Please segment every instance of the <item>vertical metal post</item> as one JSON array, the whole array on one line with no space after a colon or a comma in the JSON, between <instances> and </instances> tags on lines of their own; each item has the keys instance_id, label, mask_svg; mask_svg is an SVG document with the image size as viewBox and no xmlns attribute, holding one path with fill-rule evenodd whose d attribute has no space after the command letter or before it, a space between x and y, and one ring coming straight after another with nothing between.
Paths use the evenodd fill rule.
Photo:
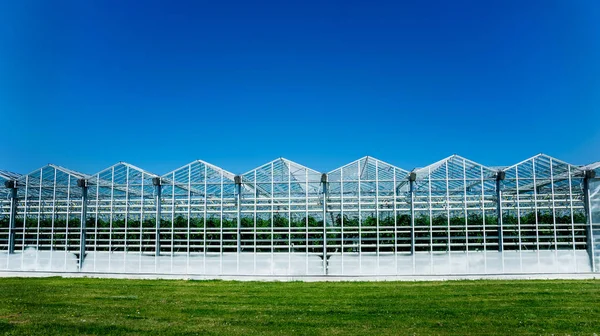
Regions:
<instances>
[{"instance_id":1,"label":"vertical metal post","mask_svg":"<svg viewBox=\"0 0 600 336\"><path fill-rule=\"evenodd\" d=\"M5 184L6 188L12 189L11 190L10 217L9 218L9 230L8 253L14 253L15 245L15 224L17 205L17 181L11 180L13 181L6 181Z\"/></svg>"},{"instance_id":2,"label":"vertical metal post","mask_svg":"<svg viewBox=\"0 0 600 336\"><path fill-rule=\"evenodd\" d=\"M253 226L254 224L253 231L253 249L254 253L258 253L257 242L257 217L258 195L259 197L258 191L257 176L257 172L255 169L253 172L254 177L253 182L253 189L254 187L253 198L254 203L253 206ZM307 255L308 253L308 224L307 226Z\"/></svg>"},{"instance_id":3,"label":"vertical metal post","mask_svg":"<svg viewBox=\"0 0 600 336\"><path fill-rule=\"evenodd\" d=\"M85 254L86 248L86 229L87 215L88 193L88 189L87 180L83 179L78 179L78 185L82 191L82 198L80 228L80 237L79 260L79 270L82 269L86 253Z\"/></svg>"},{"instance_id":4,"label":"vertical metal post","mask_svg":"<svg viewBox=\"0 0 600 336\"><path fill-rule=\"evenodd\" d=\"M126 183L127 187L125 191L125 211L124 224L125 228L124 241L123 243L124 247L124 251L126 254L128 250L127 245L127 239L128 235L127 232L127 228L129 225L129 212L130 208L129 195L129 186L130 168L128 165L126 168ZM143 224L143 216L141 216L140 221L140 228L142 228ZM143 193L144 188L142 186L142 195ZM140 232L140 237L141 239L142 235ZM141 241L140 243L140 251L141 249Z\"/></svg>"},{"instance_id":5,"label":"vertical metal post","mask_svg":"<svg viewBox=\"0 0 600 336\"><path fill-rule=\"evenodd\" d=\"M57 180L57 170L55 169L54 171L52 199L53 200L52 204L52 208L51 213L52 211L51 228L51 232L50 237L51 235L50 251L52 252L54 250L55 234L56 215L57 211L56 206L57 202L54 200L58 199L56 198ZM53 255L52 253L51 256Z\"/></svg>"},{"instance_id":6,"label":"vertical metal post","mask_svg":"<svg viewBox=\"0 0 600 336\"><path fill-rule=\"evenodd\" d=\"M468 202L467 189L466 162L463 158L462 160L462 164L463 168L462 174L463 180L463 206L464 216L465 222L464 220L465 230L465 250L468 254L469 250L469 232L468 213L467 200ZM482 187L483 189L483 184Z\"/></svg>"},{"instance_id":7,"label":"vertical metal post","mask_svg":"<svg viewBox=\"0 0 600 336\"><path fill-rule=\"evenodd\" d=\"M221 255L220 259L222 262L222 257L224 250L223 231L224 233L223 226L223 218L224 196L224 192L223 194L224 188L223 189L224 183L224 179L223 174L221 171L220 178L220 197L219 218L220 225L219 238L219 251Z\"/></svg>"},{"instance_id":8,"label":"vertical metal post","mask_svg":"<svg viewBox=\"0 0 600 336\"><path fill-rule=\"evenodd\" d=\"M416 180L416 172L411 172L408 177L409 181L410 204L410 219L411 247L411 254L415 254L415 211L414 207L415 195L414 184Z\"/></svg>"},{"instance_id":9,"label":"vertical metal post","mask_svg":"<svg viewBox=\"0 0 600 336\"><path fill-rule=\"evenodd\" d=\"M288 171L287 176L288 180L288 184L287 188L288 192L287 198L288 204L287 210L288 208L288 238L287 236L288 253L294 252L292 250L293 243L292 240L292 229L291 231L292 224L291 211L292 207L291 200L292 197L291 192L292 187L291 186L292 175L290 165L286 164ZM290 259L288 259L288 269L290 269L290 263Z\"/></svg>"},{"instance_id":10,"label":"vertical metal post","mask_svg":"<svg viewBox=\"0 0 600 336\"><path fill-rule=\"evenodd\" d=\"M270 209L270 244L271 260L273 260L274 246L274 213L275 211L274 206L275 198L274 200L275 195L274 190L274 180L275 176L274 169L274 162L271 162L270 179L270 198L269 202L271 206ZM271 268L271 272L273 270L272 266Z\"/></svg>"},{"instance_id":11,"label":"vertical metal post","mask_svg":"<svg viewBox=\"0 0 600 336\"><path fill-rule=\"evenodd\" d=\"M236 197L237 219L237 253L241 253L241 176L237 175L239 176L235 176L234 180L236 187L237 193Z\"/></svg>"},{"instance_id":12,"label":"vertical metal post","mask_svg":"<svg viewBox=\"0 0 600 336\"><path fill-rule=\"evenodd\" d=\"M591 207L591 203L589 185L589 179L594 178L595 176L595 171L591 170L586 170L584 173L583 185L584 197L584 207L588 226L586 231L587 235L587 242L588 252L590 259L590 263L592 270L592 272L596 272L595 253L595 246L594 231Z\"/></svg>"},{"instance_id":13,"label":"vertical metal post","mask_svg":"<svg viewBox=\"0 0 600 336\"><path fill-rule=\"evenodd\" d=\"M35 244L36 248L39 248L40 227L41 221L41 216L43 212L42 201L43 176L44 178L43 168L41 168L39 176L39 190L37 202L37 228L35 236ZM67 214L66 218L65 239L65 251L67 251L69 246L68 242L69 242L68 236L69 232L68 228L69 221L70 207L66 207ZM67 185L68 185L67 192L67 199L70 200L70 182L71 177L69 174ZM56 198L53 198L51 202L56 203ZM37 259L37 253L36 255L36 261Z\"/></svg>"},{"instance_id":14,"label":"vertical metal post","mask_svg":"<svg viewBox=\"0 0 600 336\"><path fill-rule=\"evenodd\" d=\"M451 253L451 218L450 209L452 205L450 204L452 204L450 200L449 171L449 161L444 164L445 168L445 177L446 199L446 205L447 227L447 251Z\"/></svg>"},{"instance_id":15,"label":"vertical metal post","mask_svg":"<svg viewBox=\"0 0 600 336\"><path fill-rule=\"evenodd\" d=\"M98 222L100 215L100 203L99 199L100 189L100 181L99 174L97 174L95 183L96 185L96 196L95 200L94 223L94 251L95 253L98 249ZM102 205L105 205L104 201ZM94 265L94 269L95 271L95 267Z\"/></svg>"},{"instance_id":16,"label":"vertical metal post","mask_svg":"<svg viewBox=\"0 0 600 336\"><path fill-rule=\"evenodd\" d=\"M156 209L155 230L155 256L160 256L160 237L161 215L161 202L162 194L161 180L158 176L152 179L153 184L155 187L155 205Z\"/></svg>"},{"instance_id":17,"label":"vertical metal post","mask_svg":"<svg viewBox=\"0 0 600 336\"><path fill-rule=\"evenodd\" d=\"M539 240L539 222L538 199L538 186L536 180L536 174L537 176L536 167L536 160L535 157L532 161L532 165L533 189L534 204L535 218L535 222L536 244L536 250L540 251Z\"/></svg>"},{"instance_id":18,"label":"vertical metal post","mask_svg":"<svg viewBox=\"0 0 600 336\"><path fill-rule=\"evenodd\" d=\"M187 211L187 240L186 244L187 248L187 253L188 263L189 261L189 257L191 250L191 210L192 206L191 197L191 178L192 174L191 171L192 164L188 165L188 172L187 176L188 180L188 188ZM173 180L173 184L175 183L175 175L174 173ZM173 185L173 190L174 190L174 186Z\"/></svg>"},{"instance_id":19,"label":"vertical metal post","mask_svg":"<svg viewBox=\"0 0 600 336\"><path fill-rule=\"evenodd\" d=\"M517 210L517 221L518 243L518 251L522 251L522 241L521 218L521 202L520 183L519 172L519 168L518 164L515 168L516 193L515 196L516 196ZM519 257L520 259L521 261L521 257Z\"/></svg>"},{"instance_id":20,"label":"vertical metal post","mask_svg":"<svg viewBox=\"0 0 600 336\"><path fill-rule=\"evenodd\" d=\"M358 208L358 247L359 257L363 256L362 255L362 243L363 239L362 234L362 216L361 187L362 182L361 181L361 163L360 159L357 163L357 180L358 184L357 195L356 205ZM362 273L362 262L360 262L360 268ZM365 167L366 165L369 159L365 159ZM353 202L355 201L350 201Z\"/></svg>"},{"instance_id":21,"label":"vertical metal post","mask_svg":"<svg viewBox=\"0 0 600 336\"><path fill-rule=\"evenodd\" d=\"M481 194L481 198L483 226L482 230L483 232L483 246L484 252L487 252L487 245L488 241L487 239L486 224L487 220L486 211L486 199L485 194L486 188L485 190L484 175L483 166L480 166L480 172Z\"/></svg>"},{"instance_id":22,"label":"vertical metal post","mask_svg":"<svg viewBox=\"0 0 600 336\"><path fill-rule=\"evenodd\" d=\"M380 252L380 229L379 206L379 190L378 161L375 160L375 200L376 222L376 255L379 256ZM379 258L377 261L379 265Z\"/></svg>"},{"instance_id":23,"label":"vertical metal post","mask_svg":"<svg viewBox=\"0 0 600 336\"><path fill-rule=\"evenodd\" d=\"M344 217L345 216L344 211L344 177L344 170L342 167L340 170L340 177L339 181L340 185L340 194L339 192L340 198L340 224L341 230L340 228L341 234L341 253L343 257L344 251L344 242L345 238L344 231L345 222ZM352 243L351 241L351 245L355 245Z\"/></svg>"},{"instance_id":24,"label":"vertical metal post","mask_svg":"<svg viewBox=\"0 0 600 336\"><path fill-rule=\"evenodd\" d=\"M553 227L553 231L554 249L558 251L558 244L557 225L556 215L555 190L554 186L555 182L553 170L553 162L551 157L550 160L550 171L551 185L552 207Z\"/></svg>"},{"instance_id":25,"label":"vertical metal post","mask_svg":"<svg viewBox=\"0 0 600 336\"><path fill-rule=\"evenodd\" d=\"M568 165L568 172L569 194L568 193L569 200L569 204L571 227L571 233L570 231L571 239L571 246L573 251L577 250L576 249L575 233L574 222L573 192L572 187L573 187L572 180L571 167L572 166Z\"/></svg>"},{"instance_id":26,"label":"vertical metal post","mask_svg":"<svg viewBox=\"0 0 600 336\"><path fill-rule=\"evenodd\" d=\"M171 177L171 206L170 210L171 214L171 230L170 234L171 240L170 238L171 250L171 257L175 256L175 237L176 233L175 226L176 213L175 196L175 185L176 177L174 171ZM181 231L177 230L177 234ZM188 233L188 240L189 238L189 232ZM187 230L189 231L189 225ZM188 250L189 252L189 245ZM179 245L178 248L179 250Z\"/></svg>"},{"instance_id":27,"label":"vertical metal post","mask_svg":"<svg viewBox=\"0 0 600 336\"><path fill-rule=\"evenodd\" d=\"M207 179L208 173L208 169L207 165L204 165L204 173L203 177L204 183L204 187L203 208L203 251L206 256L207 250L207 201L208 195L207 191L208 185Z\"/></svg>"},{"instance_id":28,"label":"vertical metal post","mask_svg":"<svg viewBox=\"0 0 600 336\"><path fill-rule=\"evenodd\" d=\"M305 239L304 246L305 244L306 264L306 269L308 273L308 257L309 235L309 230L308 232L309 224L309 193L308 174L308 170L305 170L305 225Z\"/></svg>"},{"instance_id":29,"label":"vertical metal post","mask_svg":"<svg viewBox=\"0 0 600 336\"><path fill-rule=\"evenodd\" d=\"M427 180L428 190L428 198L429 220L429 233L428 231L429 239L429 252L432 253L433 251L433 205L434 205L432 201L432 182L430 177L431 175L431 166L429 166L428 169L428 176Z\"/></svg>"},{"instance_id":30,"label":"vertical metal post","mask_svg":"<svg viewBox=\"0 0 600 336\"><path fill-rule=\"evenodd\" d=\"M26 229L27 223L28 209L30 206L28 198L30 185L29 182L30 179L28 175L27 175L25 179L24 206L23 213L24 211L23 218L22 239L22 244L21 249L22 253L24 252L26 245Z\"/></svg>"},{"instance_id":31,"label":"vertical metal post","mask_svg":"<svg viewBox=\"0 0 600 336\"><path fill-rule=\"evenodd\" d=\"M328 266L327 243L327 226L326 222L327 202L327 174L323 173L321 177L322 190L323 200L323 269L324 275L328 275Z\"/></svg>"},{"instance_id":32,"label":"vertical metal post","mask_svg":"<svg viewBox=\"0 0 600 336\"><path fill-rule=\"evenodd\" d=\"M497 222L498 226L497 230L498 236L498 251L501 252L503 251L503 230L502 225L503 227L502 212L502 199L501 182L505 177L505 171L498 171L496 175L496 206Z\"/></svg>"},{"instance_id":33,"label":"vertical metal post","mask_svg":"<svg viewBox=\"0 0 600 336\"><path fill-rule=\"evenodd\" d=\"M397 199L398 185L396 179L397 175L396 168L394 168L393 171L393 186L394 190L393 197L393 201L392 205L393 207L394 229L394 254L397 254L398 246L398 232L397 203Z\"/></svg>"}]
</instances>

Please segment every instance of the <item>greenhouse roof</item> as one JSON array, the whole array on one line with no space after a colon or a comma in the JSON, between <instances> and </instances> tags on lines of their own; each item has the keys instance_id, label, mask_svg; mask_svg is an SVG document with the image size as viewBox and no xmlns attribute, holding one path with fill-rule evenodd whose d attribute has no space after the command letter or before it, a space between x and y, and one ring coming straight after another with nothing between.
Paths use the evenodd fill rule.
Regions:
<instances>
[{"instance_id":1,"label":"greenhouse roof","mask_svg":"<svg viewBox=\"0 0 600 336\"><path fill-rule=\"evenodd\" d=\"M89 187L95 188L96 194L120 193L134 195L149 195L155 193L152 178L160 178L164 186L172 186L164 188L164 192L179 195L217 195L221 193L235 193L235 174L217 166L201 160L196 160L161 176L125 162L119 162L97 173L90 175L52 164L44 166L24 175L6 171L0 171L0 178L6 180L14 179L26 183L32 188L40 188L45 193L63 192L54 190L54 184L77 186L77 179L87 179ZM504 189L522 192L535 192L536 189L548 187L557 188L566 188L571 180L582 177L585 170L600 170L600 161L588 165L576 166L544 154L539 154L510 166L492 167L486 166L457 155L453 155L427 166L411 170L416 176L416 190L478 190L477 188L492 186L499 171L505 172ZM266 197L277 195L309 193L320 193L320 182L322 173L284 158L278 158L240 175L243 191ZM366 156L326 173L333 191L341 187L338 182L360 182L368 183L375 180L385 183L394 183L397 189L407 191L409 171L369 156ZM351 192L351 188L359 189L358 185L346 184L343 192Z\"/></svg>"},{"instance_id":2,"label":"greenhouse roof","mask_svg":"<svg viewBox=\"0 0 600 336\"><path fill-rule=\"evenodd\" d=\"M530 158L508 167L503 170L505 173L505 180L503 184L505 190L513 190L522 193L530 192L534 193L541 188L547 187L567 191L568 188L572 188L571 178L583 176L583 171L580 167L569 164L563 161L549 156L545 154L539 154Z\"/></svg>"},{"instance_id":3,"label":"greenhouse roof","mask_svg":"<svg viewBox=\"0 0 600 336\"><path fill-rule=\"evenodd\" d=\"M25 175L21 175L18 180L20 184L27 185L27 197L50 197L54 195L58 195L78 198L82 196L81 188L76 187L78 179L88 179L88 175L78 172L53 164L48 164ZM20 196L25 196L25 190L19 187L19 192Z\"/></svg>"},{"instance_id":4,"label":"greenhouse roof","mask_svg":"<svg viewBox=\"0 0 600 336\"><path fill-rule=\"evenodd\" d=\"M594 163L587 165L579 167L583 170L593 170L600 169L600 161Z\"/></svg>"},{"instance_id":5,"label":"greenhouse roof","mask_svg":"<svg viewBox=\"0 0 600 336\"><path fill-rule=\"evenodd\" d=\"M3 170L0 170L0 178L6 180L17 180L21 175L19 174Z\"/></svg>"},{"instance_id":6,"label":"greenhouse roof","mask_svg":"<svg viewBox=\"0 0 600 336\"><path fill-rule=\"evenodd\" d=\"M453 155L427 166L413 171L416 175L416 191L430 191L434 193L444 190L463 192L479 191L483 188L490 190L494 188L494 179L498 171L465 158L458 155Z\"/></svg>"},{"instance_id":7,"label":"greenhouse roof","mask_svg":"<svg viewBox=\"0 0 600 336\"><path fill-rule=\"evenodd\" d=\"M89 175L69 169L56 165L52 164L48 164L48 165L42 167L35 170L27 174L23 175L20 176L20 180L24 180L29 177L33 176L37 176L39 175L41 171L48 170L55 170L61 172L77 179L88 178L89 178Z\"/></svg>"},{"instance_id":8,"label":"greenhouse roof","mask_svg":"<svg viewBox=\"0 0 600 336\"><path fill-rule=\"evenodd\" d=\"M235 175L217 166L201 160L195 160L166 174L162 175L162 184L168 187L164 192L165 195L176 195L183 196L187 195L206 196L218 196L223 188L223 193L233 194L235 189L233 185Z\"/></svg>"},{"instance_id":9,"label":"greenhouse roof","mask_svg":"<svg viewBox=\"0 0 600 336\"><path fill-rule=\"evenodd\" d=\"M376 176L382 179L393 180L394 174L401 174L403 179L409 172L406 170L395 166L370 156L366 156L335 169L327 174L327 175L345 180L373 180Z\"/></svg>"},{"instance_id":10,"label":"greenhouse roof","mask_svg":"<svg viewBox=\"0 0 600 336\"><path fill-rule=\"evenodd\" d=\"M315 193L319 193L319 187L311 182L320 182L321 173L317 171L304 166L284 158L278 158L249 171L241 175L241 180L246 188L254 192L259 196L264 196L269 197L275 195Z\"/></svg>"},{"instance_id":11,"label":"greenhouse roof","mask_svg":"<svg viewBox=\"0 0 600 336\"><path fill-rule=\"evenodd\" d=\"M370 156L366 156L361 158L336 169L328 173L328 182L331 182L329 191L333 193L342 192L342 188L344 194L350 194L358 192L359 188L373 188L367 184L376 180L389 188L386 189L399 188L408 180L405 179L409 173L408 171L385 162ZM357 183L352 183L361 181L362 186ZM349 182L343 184L335 182Z\"/></svg>"},{"instance_id":12,"label":"greenhouse roof","mask_svg":"<svg viewBox=\"0 0 600 336\"><path fill-rule=\"evenodd\" d=\"M188 182L188 175L192 182L204 182L204 176L209 177L210 175L203 172L210 170L219 174L230 180L234 180L235 174L225 170L217 166L202 160L195 160L161 176L164 178L171 179L177 182ZM186 173L186 171L190 172L191 170L191 175ZM185 179L181 179L185 176ZM204 169L197 169L202 168Z\"/></svg>"},{"instance_id":13,"label":"greenhouse roof","mask_svg":"<svg viewBox=\"0 0 600 336\"><path fill-rule=\"evenodd\" d=\"M151 173L131 164L121 161L104 169L88 178L88 185L93 188L92 192L96 197L114 195L133 195L137 196L150 195L154 194L154 187L152 183L152 178L158 177L158 175Z\"/></svg>"}]
</instances>

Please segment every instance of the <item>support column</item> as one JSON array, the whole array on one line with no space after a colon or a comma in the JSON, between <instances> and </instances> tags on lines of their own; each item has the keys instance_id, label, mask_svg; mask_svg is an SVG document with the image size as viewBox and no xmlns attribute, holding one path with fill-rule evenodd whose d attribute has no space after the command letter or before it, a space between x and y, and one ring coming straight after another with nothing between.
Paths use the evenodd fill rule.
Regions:
<instances>
[{"instance_id":1,"label":"support column","mask_svg":"<svg viewBox=\"0 0 600 336\"><path fill-rule=\"evenodd\" d=\"M496 207L497 221L498 229L497 227L498 245L498 251L501 252L503 251L503 236L502 203L502 198L501 183L505 178L505 171L498 171L496 175ZM483 243L486 244L486 242Z\"/></svg>"},{"instance_id":2,"label":"support column","mask_svg":"<svg viewBox=\"0 0 600 336\"><path fill-rule=\"evenodd\" d=\"M409 182L410 204L410 221L411 228L410 226L411 240L411 254L415 254L415 214L414 203L415 197L414 184L416 180L416 173L411 171L408 176Z\"/></svg>"},{"instance_id":3,"label":"support column","mask_svg":"<svg viewBox=\"0 0 600 336\"><path fill-rule=\"evenodd\" d=\"M155 227L155 256L160 256L160 230L162 217L161 216L161 208L162 190L161 181L160 177L156 177L152 179L153 184L155 187L155 196L156 194L155 201L156 212ZM141 220L143 221L143 217Z\"/></svg>"},{"instance_id":4,"label":"support column","mask_svg":"<svg viewBox=\"0 0 600 336\"><path fill-rule=\"evenodd\" d=\"M323 173L321 177L322 190L323 200L323 258L322 256L323 262L323 269L324 275L328 275L328 261L329 257L327 251L327 226L326 222L327 204L328 191L327 184L327 174Z\"/></svg>"},{"instance_id":5,"label":"support column","mask_svg":"<svg viewBox=\"0 0 600 336\"><path fill-rule=\"evenodd\" d=\"M82 206L80 224L80 238L79 261L79 270L81 270L83 266L84 260L86 255L85 250L86 252L86 232L87 216L88 194L88 189L87 180L83 179L79 179L77 182L82 191Z\"/></svg>"},{"instance_id":6,"label":"support column","mask_svg":"<svg viewBox=\"0 0 600 336\"><path fill-rule=\"evenodd\" d=\"M234 177L234 181L236 186L237 193L236 197L237 219L237 253L241 253L241 189L242 191L241 184L241 175L240 177L239 175Z\"/></svg>"},{"instance_id":7,"label":"support column","mask_svg":"<svg viewBox=\"0 0 600 336\"><path fill-rule=\"evenodd\" d=\"M584 208L588 226L586 230L586 236L587 248L590 260L590 264L592 269L592 272L596 272L595 251L595 243L593 227L593 222L591 208L591 203L589 185L589 180L595 177L595 170L586 170L584 173L583 185L584 201Z\"/></svg>"},{"instance_id":8,"label":"support column","mask_svg":"<svg viewBox=\"0 0 600 336\"><path fill-rule=\"evenodd\" d=\"M15 224L17 209L17 180L5 181L5 187L11 189L11 200L10 207L9 226L8 253L14 253L15 245Z\"/></svg>"}]
</instances>

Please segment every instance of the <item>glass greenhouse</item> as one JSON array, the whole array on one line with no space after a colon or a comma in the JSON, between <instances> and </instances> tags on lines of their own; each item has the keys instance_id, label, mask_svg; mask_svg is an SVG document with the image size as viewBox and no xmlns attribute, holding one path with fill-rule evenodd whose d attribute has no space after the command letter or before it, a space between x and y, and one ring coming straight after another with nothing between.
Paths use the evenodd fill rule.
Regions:
<instances>
[{"instance_id":1,"label":"glass greenhouse","mask_svg":"<svg viewBox=\"0 0 600 336\"><path fill-rule=\"evenodd\" d=\"M542 153L516 164L504 167L488 167L456 155L451 156L428 166L409 171L370 157L364 157L327 173L322 173L280 157L239 176L200 159L160 176L121 161L97 173L89 175L51 164L24 175L1 171L0 270L13 271L218 275L301 276L376 276L456 274L587 273L600 271L600 162L584 166L575 166Z\"/></svg>"}]
</instances>

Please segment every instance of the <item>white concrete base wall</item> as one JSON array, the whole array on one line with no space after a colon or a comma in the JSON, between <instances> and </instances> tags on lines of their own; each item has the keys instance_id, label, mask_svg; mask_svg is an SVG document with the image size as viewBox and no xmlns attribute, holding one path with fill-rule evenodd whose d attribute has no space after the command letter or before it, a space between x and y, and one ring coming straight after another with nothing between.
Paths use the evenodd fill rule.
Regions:
<instances>
[{"instance_id":1,"label":"white concrete base wall","mask_svg":"<svg viewBox=\"0 0 600 336\"><path fill-rule=\"evenodd\" d=\"M18 272L58 272L89 274L145 274L210 277L246 276L253 277L309 277L313 276L348 277L443 276L461 275L544 274L576 274L591 273L589 254L585 250L569 251L536 251L421 253L413 255L401 254L335 254L330 257L326 273L321 258L317 255L286 253L244 253L208 254L164 256L142 255L138 253L128 253L88 252L80 272L76 255L70 252L48 251L38 251L34 249L28 249L23 252L12 254L0 253L0 271Z\"/></svg>"}]
</instances>

